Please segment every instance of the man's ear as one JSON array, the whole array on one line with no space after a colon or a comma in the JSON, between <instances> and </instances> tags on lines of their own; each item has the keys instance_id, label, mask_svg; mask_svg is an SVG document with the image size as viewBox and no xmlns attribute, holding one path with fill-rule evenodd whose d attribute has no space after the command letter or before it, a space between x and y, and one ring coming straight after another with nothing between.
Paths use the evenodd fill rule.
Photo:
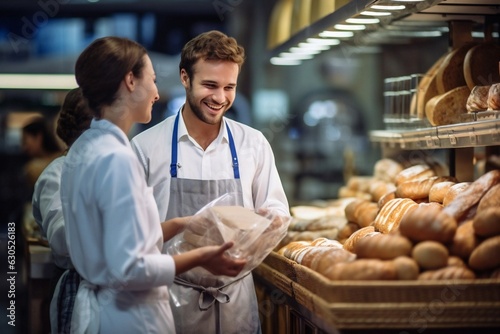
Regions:
<instances>
[{"instance_id":1,"label":"man's ear","mask_svg":"<svg viewBox=\"0 0 500 334\"><path fill-rule=\"evenodd\" d=\"M186 88L190 87L189 86L189 76L185 70L186 69L181 69L180 73L180 77L182 85Z\"/></svg>"},{"instance_id":2,"label":"man's ear","mask_svg":"<svg viewBox=\"0 0 500 334\"><path fill-rule=\"evenodd\" d=\"M129 91L133 91L135 89L136 83L135 78L132 72L130 70L129 74L128 72L124 78L124 81L125 85Z\"/></svg>"}]
</instances>

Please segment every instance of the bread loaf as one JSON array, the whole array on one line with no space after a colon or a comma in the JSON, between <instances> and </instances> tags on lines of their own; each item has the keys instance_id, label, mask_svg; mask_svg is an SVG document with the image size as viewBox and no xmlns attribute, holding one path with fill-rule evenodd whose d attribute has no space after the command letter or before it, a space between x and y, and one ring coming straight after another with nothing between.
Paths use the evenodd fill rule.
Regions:
<instances>
[{"instance_id":1,"label":"bread loaf","mask_svg":"<svg viewBox=\"0 0 500 334\"><path fill-rule=\"evenodd\" d=\"M322 274L332 280L397 280L397 272L393 261L386 261L375 259L358 259L358 260L351 262L338 263L330 267L330 268Z\"/></svg>"},{"instance_id":2,"label":"bread loaf","mask_svg":"<svg viewBox=\"0 0 500 334\"><path fill-rule=\"evenodd\" d=\"M475 234L481 237L490 237L500 235L500 205L495 207L491 207L478 211L476 215L473 220L472 224L473 230Z\"/></svg>"},{"instance_id":3,"label":"bread loaf","mask_svg":"<svg viewBox=\"0 0 500 334\"><path fill-rule=\"evenodd\" d=\"M415 260L409 257L405 256L401 256L394 259L393 263L396 269L397 275L398 280L413 280L418 278L419 273L420 269L418 265Z\"/></svg>"},{"instance_id":4,"label":"bread loaf","mask_svg":"<svg viewBox=\"0 0 500 334\"><path fill-rule=\"evenodd\" d=\"M347 238L356 231L360 229L360 227L357 223L351 222L349 222L339 231L338 236L338 240L344 243Z\"/></svg>"},{"instance_id":5,"label":"bread loaf","mask_svg":"<svg viewBox=\"0 0 500 334\"><path fill-rule=\"evenodd\" d=\"M437 84L437 72L439 68L445 59L448 53L441 56L429 69L421 80L418 85L417 102L417 114L419 119L425 119L425 107L428 101L435 96L438 95Z\"/></svg>"},{"instance_id":6,"label":"bread loaf","mask_svg":"<svg viewBox=\"0 0 500 334\"><path fill-rule=\"evenodd\" d=\"M421 199L427 199L429 196L431 188L434 184L447 181L454 182L457 180L453 177L447 176L433 176L427 178L414 181L409 181L399 184L396 189L396 197L405 198L409 198L414 200Z\"/></svg>"},{"instance_id":7,"label":"bread loaf","mask_svg":"<svg viewBox=\"0 0 500 334\"><path fill-rule=\"evenodd\" d=\"M482 86L476 85L471 91L466 103L466 108L468 112L473 112L484 111L488 109L488 96L491 85Z\"/></svg>"},{"instance_id":8,"label":"bread loaf","mask_svg":"<svg viewBox=\"0 0 500 334\"><path fill-rule=\"evenodd\" d=\"M479 201L477 211L480 212L487 209L487 208L492 207L499 208L500 206L500 183L491 187L483 196Z\"/></svg>"},{"instance_id":9,"label":"bread loaf","mask_svg":"<svg viewBox=\"0 0 500 334\"><path fill-rule=\"evenodd\" d=\"M439 126L459 123L464 121L463 115L467 113L466 104L471 91L467 86L461 86L434 97L427 102L425 109L426 116L431 125L435 126Z\"/></svg>"},{"instance_id":10,"label":"bread loaf","mask_svg":"<svg viewBox=\"0 0 500 334\"><path fill-rule=\"evenodd\" d=\"M383 196L396 190L396 188L395 184L380 180L376 181L374 181L370 186L369 192L372 196L372 201L374 202L378 202Z\"/></svg>"},{"instance_id":11,"label":"bread loaf","mask_svg":"<svg viewBox=\"0 0 500 334\"><path fill-rule=\"evenodd\" d=\"M419 241L432 240L444 243L450 242L455 234L457 227L457 222L453 217L445 213L438 205L430 203L420 203L418 207L406 214L401 221L399 226L399 230L401 234L415 241Z\"/></svg>"},{"instance_id":12,"label":"bread loaf","mask_svg":"<svg viewBox=\"0 0 500 334\"><path fill-rule=\"evenodd\" d=\"M391 200L381 208L374 221L373 224L376 230L382 233L389 233L398 229L400 222L405 215L410 212L419 205L412 200L407 198L396 198Z\"/></svg>"},{"instance_id":13,"label":"bread loaf","mask_svg":"<svg viewBox=\"0 0 500 334\"><path fill-rule=\"evenodd\" d=\"M463 191L458 194L452 202L443 209L445 213L450 215L458 221L462 219L471 208L475 206L489 189L500 182L500 170L493 170L482 175Z\"/></svg>"},{"instance_id":14,"label":"bread loaf","mask_svg":"<svg viewBox=\"0 0 500 334\"><path fill-rule=\"evenodd\" d=\"M370 201L362 200L355 200L347 205L345 209L345 215L348 221L357 223L361 227L369 226L373 221L378 211L378 204Z\"/></svg>"},{"instance_id":15,"label":"bread loaf","mask_svg":"<svg viewBox=\"0 0 500 334\"><path fill-rule=\"evenodd\" d=\"M437 77L436 81L438 94L443 94L457 87L463 86L467 86L464 74L464 61L467 53L475 44L471 43L467 43L449 52L442 63L437 72Z\"/></svg>"},{"instance_id":16,"label":"bread loaf","mask_svg":"<svg viewBox=\"0 0 500 334\"><path fill-rule=\"evenodd\" d=\"M391 200L396 198L395 191L395 190L393 191L388 193L381 197L377 203L379 208L379 210L386 204Z\"/></svg>"},{"instance_id":17,"label":"bread loaf","mask_svg":"<svg viewBox=\"0 0 500 334\"><path fill-rule=\"evenodd\" d=\"M414 181L428 178L436 175L435 171L427 164L417 164L404 169L395 176L395 185L397 186L405 182L410 181Z\"/></svg>"},{"instance_id":18,"label":"bread loaf","mask_svg":"<svg viewBox=\"0 0 500 334\"><path fill-rule=\"evenodd\" d=\"M467 53L464 60L464 74L467 85L471 90L477 85L488 85L500 82L499 66L500 52L500 47L494 43L481 43L471 48Z\"/></svg>"},{"instance_id":19,"label":"bread loaf","mask_svg":"<svg viewBox=\"0 0 500 334\"><path fill-rule=\"evenodd\" d=\"M445 182L441 182L435 183L433 184L429 191L429 197L428 195L429 202L443 203L444 198L446 194L452 186L456 184L458 182L452 181L443 181Z\"/></svg>"},{"instance_id":20,"label":"bread loaf","mask_svg":"<svg viewBox=\"0 0 500 334\"><path fill-rule=\"evenodd\" d=\"M451 280L462 279L466 280L469 279L473 279L477 276L469 269L465 267L451 266L453 267L445 267L440 269L434 270L430 270L422 272L418 277L418 280Z\"/></svg>"},{"instance_id":21,"label":"bread loaf","mask_svg":"<svg viewBox=\"0 0 500 334\"><path fill-rule=\"evenodd\" d=\"M496 111L500 110L500 84L498 83L491 85L491 86L488 92L487 103L488 110L496 110Z\"/></svg>"},{"instance_id":22,"label":"bread loaf","mask_svg":"<svg viewBox=\"0 0 500 334\"><path fill-rule=\"evenodd\" d=\"M470 186L471 182L460 182L451 186L445 194L445 195L442 202L443 206L448 206L455 198L459 193L463 192L466 188Z\"/></svg>"},{"instance_id":23,"label":"bread loaf","mask_svg":"<svg viewBox=\"0 0 500 334\"><path fill-rule=\"evenodd\" d=\"M377 161L374 166L374 176L376 179L390 183L394 183L396 175L404 169L402 164L392 159L384 158Z\"/></svg>"},{"instance_id":24,"label":"bread loaf","mask_svg":"<svg viewBox=\"0 0 500 334\"><path fill-rule=\"evenodd\" d=\"M413 245L410 240L403 236L380 234L367 238L360 239L354 246L354 252L358 258L376 258L384 260L393 259L400 256L410 256Z\"/></svg>"},{"instance_id":25,"label":"bread loaf","mask_svg":"<svg viewBox=\"0 0 500 334\"><path fill-rule=\"evenodd\" d=\"M492 269L496 268L500 266L500 236L495 236L489 238L485 240L478 246L474 249L469 259L468 265L474 270L485 270Z\"/></svg>"},{"instance_id":26,"label":"bread loaf","mask_svg":"<svg viewBox=\"0 0 500 334\"><path fill-rule=\"evenodd\" d=\"M447 265L448 267L452 266L461 267L465 267L467 266L465 262L460 257L451 255L451 256L448 257L448 261Z\"/></svg>"},{"instance_id":27,"label":"bread loaf","mask_svg":"<svg viewBox=\"0 0 500 334\"><path fill-rule=\"evenodd\" d=\"M449 253L446 247L442 244L438 242L434 241L422 241L414 246L411 256L416 261L420 268L426 270L430 270L442 268L447 266Z\"/></svg>"},{"instance_id":28,"label":"bread loaf","mask_svg":"<svg viewBox=\"0 0 500 334\"><path fill-rule=\"evenodd\" d=\"M354 253L354 249L355 245L360 239L378 234L380 232L375 232L375 230L373 226L366 226L352 233L345 241L343 245L344 249Z\"/></svg>"},{"instance_id":29,"label":"bread loaf","mask_svg":"<svg viewBox=\"0 0 500 334\"><path fill-rule=\"evenodd\" d=\"M450 254L455 255L467 261L470 255L475 248L479 245L480 241L474 232L472 221L470 220L460 225L459 225L454 236L450 245L449 246Z\"/></svg>"}]
</instances>

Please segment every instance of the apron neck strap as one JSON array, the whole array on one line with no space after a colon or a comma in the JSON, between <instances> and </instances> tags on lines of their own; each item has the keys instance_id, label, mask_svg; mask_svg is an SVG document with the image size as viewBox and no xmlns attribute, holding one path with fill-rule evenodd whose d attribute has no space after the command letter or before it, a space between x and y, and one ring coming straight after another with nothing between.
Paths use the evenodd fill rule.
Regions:
<instances>
[{"instance_id":1,"label":"apron neck strap","mask_svg":"<svg viewBox=\"0 0 500 334\"><path fill-rule=\"evenodd\" d=\"M172 178L177 178L177 155L178 147L177 143L178 133L178 127L179 119L181 111L179 110L175 118L172 136L171 155L170 174ZM228 137L229 143L232 159L232 164L234 176L235 179L240 179L239 166L238 159L232 133L226 121L226 128L228 133Z\"/></svg>"}]
</instances>

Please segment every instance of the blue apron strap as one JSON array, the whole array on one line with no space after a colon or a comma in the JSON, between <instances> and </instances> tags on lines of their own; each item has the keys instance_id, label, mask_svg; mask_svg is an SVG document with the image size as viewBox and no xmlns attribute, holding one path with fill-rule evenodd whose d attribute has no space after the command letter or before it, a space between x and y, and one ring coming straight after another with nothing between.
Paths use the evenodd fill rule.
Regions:
<instances>
[{"instance_id":1,"label":"blue apron strap","mask_svg":"<svg viewBox=\"0 0 500 334\"><path fill-rule=\"evenodd\" d=\"M176 178L177 176L177 150L178 126L180 111L179 111L176 117L173 130L171 148L171 159L170 170L170 174L172 178Z\"/></svg>"},{"instance_id":2,"label":"blue apron strap","mask_svg":"<svg viewBox=\"0 0 500 334\"><path fill-rule=\"evenodd\" d=\"M234 175L235 180L236 179L240 179L239 168L238 159L233 139L232 134L228 125L226 121L226 127L228 134L229 143L231 152L232 159L232 163Z\"/></svg>"}]
</instances>

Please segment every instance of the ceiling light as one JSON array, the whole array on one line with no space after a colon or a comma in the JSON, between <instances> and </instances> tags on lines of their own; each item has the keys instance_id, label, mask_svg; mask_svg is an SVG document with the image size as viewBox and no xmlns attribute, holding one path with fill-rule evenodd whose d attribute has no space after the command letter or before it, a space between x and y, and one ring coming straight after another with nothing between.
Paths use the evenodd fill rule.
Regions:
<instances>
[{"instance_id":1,"label":"ceiling light","mask_svg":"<svg viewBox=\"0 0 500 334\"><path fill-rule=\"evenodd\" d=\"M340 40L331 38L308 38L306 41L311 44L322 45L327 45L325 46L332 45L338 45L340 44Z\"/></svg>"},{"instance_id":2,"label":"ceiling light","mask_svg":"<svg viewBox=\"0 0 500 334\"><path fill-rule=\"evenodd\" d=\"M389 12L385 12L367 11L363 11L359 14L367 16L372 16L376 17L381 16L388 16L392 14Z\"/></svg>"},{"instance_id":3,"label":"ceiling light","mask_svg":"<svg viewBox=\"0 0 500 334\"><path fill-rule=\"evenodd\" d=\"M304 60L312 59L314 57L311 55L306 54L302 54L287 52L283 52L279 54L279 57L287 59Z\"/></svg>"},{"instance_id":4,"label":"ceiling light","mask_svg":"<svg viewBox=\"0 0 500 334\"><path fill-rule=\"evenodd\" d=\"M339 30L356 31L365 30L367 26L363 25L359 25L343 24L335 24L334 27L335 29Z\"/></svg>"},{"instance_id":5,"label":"ceiling light","mask_svg":"<svg viewBox=\"0 0 500 334\"><path fill-rule=\"evenodd\" d=\"M321 37L325 37L330 38L328 37L339 38L348 38L353 36L355 34L351 31L331 31L327 30L322 32L318 35Z\"/></svg>"},{"instance_id":6,"label":"ceiling light","mask_svg":"<svg viewBox=\"0 0 500 334\"><path fill-rule=\"evenodd\" d=\"M390 10L388 11L402 10L406 8L404 5L373 5L369 8L377 10Z\"/></svg>"},{"instance_id":7,"label":"ceiling light","mask_svg":"<svg viewBox=\"0 0 500 334\"><path fill-rule=\"evenodd\" d=\"M309 48L293 47L291 47L289 51L292 53L302 55L313 55L318 54L322 51L321 50Z\"/></svg>"},{"instance_id":8,"label":"ceiling light","mask_svg":"<svg viewBox=\"0 0 500 334\"><path fill-rule=\"evenodd\" d=\"M301 63L301 61L300 60L292 59L286 59L278 57L274 57L270 59L271 64L276 65L282 65L287 66L300 65Z\"/></svg>"},{"instance_id":9,"label":"ceiling light","mask_svg":"<svg viewBox=\"0 0 500 334\"><path fill-rule=\"evenodd\" d=\"M426 0L392 0L390 1L397 2L422 2Z\"/></svg>"},{"instance_id":10,"label":"ceiling light","mask_svg":"<svg viewBox=\"0 0 500 334\"><path fill-rule=\"evenodd\" d=\"M76 82L74 74L0 74L0 89L25 89L58 90L66 90L75 88L78 86Z\"/></svg>"},{"instance_id":11,"label":"ceiling light","mask_svg":"<svg viewBox=\"0 0 500 334\"><path fill-rule=\"evenodd\" d=\"M321 44L309 43L299 43L298 47L304 49L310 49L324 51L330 49L330 45Z\"/></svg>"},{"instance_id":12,"label":"ceiling light","mask_svg":"<svg viewBox=\"0 0 500 334\"><path fill-rule=\"evenodd\" d=\"M356 24L376 24L380 22L381 21L377 18L350 18L346 20L347 23Z\"/></svg>"}]
</instances>

